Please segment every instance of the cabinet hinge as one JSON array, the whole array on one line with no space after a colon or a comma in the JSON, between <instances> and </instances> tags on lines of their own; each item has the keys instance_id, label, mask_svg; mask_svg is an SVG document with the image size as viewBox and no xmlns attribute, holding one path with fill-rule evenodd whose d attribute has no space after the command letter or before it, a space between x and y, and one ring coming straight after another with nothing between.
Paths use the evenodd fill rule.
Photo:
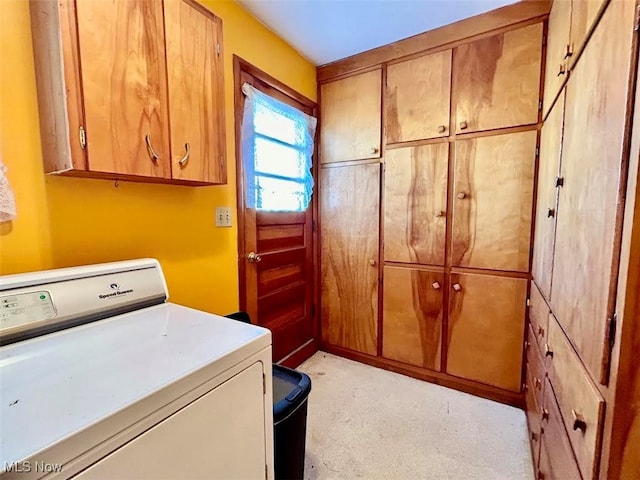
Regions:
<instances>
[{"instance_id":1,"label":"cabinet hinge","mask_svg":"<svg viewBox=\"0 0 640 480\"><path fill-rule=\"evenodd\" d=\"M530 307L530 298L527 298L526 301L526 306L529 307Z\"/></svg>"},{"instance_id":2,"label":"cabinet hinge","mask_svg":"<svg viewBox=\"0 0 640 480\"><path fill-rule=\"evenodd\" d=\"M263 381L263 395L266 395L266 377L264 373L263 373L262 377Z\"/></svg>"},{"instance_id":3,"label":"cabinet hinge","mask_svg":"<svg viewBox=\"0 0 640 480\"><path fill-rule=\"evenodd\" d=\"M86 141L86 132L84 127L80 125L79 130L79 138L81 149L86 149L87 142Z\"/></svg>"},{"instance_id":4,"label":"cabinet hinge","mask_svg":"<svg viewBox=\"0 0 640 480\"><path fill-rule=\"evenodd\" d=\"M640 28L640 5L636 5L635 15L634 26L634 31L638 31Z\"/></svg>"},{"instance_id":5,"label":"cabinet hinge","mask_svg":"<svg viewBox=\"0 0 640 480\"><path fill-rule=\"evenodd\" d=\"M616 331L617 325L617 314L614 313L613 316L608 319L607 338L608 343L611 351L612 350L615 342Z\"/></svg>"},{"instance_id":6,"label":"cabinet hinge","mask_svg":"<svg viewBox=\"0 0 640 480\"><path fill-rule=\"evenodd\" d=\"M547 42L547 36L545 35L543 35L542 40L542 45L545 46Z\"/></svg>"},{"instance_id":7,"label":"cabinet hinge","mask_svg":"<svg viewBox=\"0 0 640 480\"><path fill-rule=\"evenodd\" d=\"M219 43L217 44L216 45L216 52L218 56L220 56L221 48Z\"/></svg>"},{"instance_id":8,"label":"cabinet hinge","mask_svg":"<svg viewBox=\"0 0 640 480\"><path fill-rule=\"evenodd\" d=\"M538 157L539 157L540 150L539 146L536 146L535 152L535 156Z\"/></svg>"},{"instance_id":9,"label":"cabinet hinge","mask_svg":"<svg viewBox=\"0 0 640 480\"><path fill-rule=\"evenodd\" d=\"M543 103L543 102L541 99L538 104L538 111L542 111Z\"/></svg>"}]
</instances>

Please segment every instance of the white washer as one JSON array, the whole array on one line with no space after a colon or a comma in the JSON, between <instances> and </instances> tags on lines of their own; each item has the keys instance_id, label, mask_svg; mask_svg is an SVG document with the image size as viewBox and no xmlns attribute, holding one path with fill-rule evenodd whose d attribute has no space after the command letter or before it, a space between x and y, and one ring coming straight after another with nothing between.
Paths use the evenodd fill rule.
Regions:
<instances>
[{"instance_id":1,"label":"white washer","mask_svg":"<svg viewBox=\"0 0 640 480\"><path fill-rule=\"evenodd\" d=\"M180 479L203 478L244 479L273 478L273 447L271 337L269 330L170 303L161 267L156 260L147 259L0 277L0 479L72 478L83 479Z\"/></svg>"}]
</instances>

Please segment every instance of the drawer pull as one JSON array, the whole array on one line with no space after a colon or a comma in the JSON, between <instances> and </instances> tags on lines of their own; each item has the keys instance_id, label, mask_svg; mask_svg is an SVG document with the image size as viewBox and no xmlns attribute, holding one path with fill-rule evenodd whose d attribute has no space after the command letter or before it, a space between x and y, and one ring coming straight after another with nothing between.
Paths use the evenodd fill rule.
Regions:
<instances>
[{"instance_id":1,"label":"drawer pull","mask_svg":"<svg viewBox=\"0 0 640 480\"><path fill-rule=\"evenodd\" d=\"M532 441L536 441L538 440L538 436L535 432L531 432L530 437Z\"/></svg>"},{"instance_id":2,"label":"drawer pull","mask_svg":"<svg viewBox=\"0 0 640 480\"><path fill-rule=\"evenodd\" d=\"M439 218L444 217L446 216L446 212L441 210L436 212L435 216Z\"/></svg>"},{"instance_id":3,"label":"drawer pull","mask_svg":"<svg viewBox=\"0 0 640 480\"><path fill-rule=\"evenodd\" d=\"M522 386L524 392L528 392L529 388L528 384L524 383Z\"/></svg>"},{"instance_id":4,"label":"drawer pull","mask_svg":"<svg viewBox=\"0 0 640 480\"><path fill-rule=\"evenodd\" d=\"M454 283L452 287L454 291L459 292L463 289L462 288L459 283Z\"/></svg>"},{"instance_id":5,"label":"drawer pull","mask_svg":"<svg viewBox=\"0 0 640 480\"><path fill-rule=\"evenodd\" d=\"M541 390L542 386L542 382L541 381L538 377L534 377L534 385L536 389Z\"/></svg>"},{"instance_id":6,"label":"drawer pull","mask_svg":"<svg viewBox=\"0 0 640 480\"><path fill-rule=\"evenodd\" d=\"M544 335L544 330L540 325L538 328L538 335L541 337L545 336Z\"/></svg>"},{"instance_id":7,"label":"drawer pull","mask_svg":"<svg viewBox=\"0 0 640 480\"><path fill-rule=\"evenodd\" d=\"M545 480L545 474L539 471L537 475L537 480Z\"/></svg>"},{"instance_id":8,"label":"drawer pull","mask_svg":"<svg viewBox=\"0 0 640 480\"><path fill-rule=\"evenodd\" d=\"M525 351L527 351L530 345L530 344L526 339L524 342L524 347Z\"/></svg>"},{"instance_id":9,"label":"drawer pull","mask_svg":"<svg viewBox=\"0 0 640 480\"><path fill-rule=\"evenodd\" d=\"M178 163L179 163L180 167L184 168L186 165L189 159L190 153L190 147L189 143L185 143L185 155L180 159Z\"/></svg>"},{"instance_id":10,"label":"drawer pull","mask_svg":"<svg viewBox=\"0 0 640 480\"><path fill-rule=\"evenodd\" d=\"M555 215L555 209L549 208L547 210L547 217L550 218L554 217Z\"/></svg>"},{"instance_id":11,"label":"drawer pull","mask_svg":"<svg viewBox=\"0 0 640 480\"><path fill-rule=\"evenodd\" d=\"M373 147L370 149L370 153L373 154L377 154L379 153L379 149L375 147Z\"/></svg>"},{"instance_id":12,"label":"drawer pull","mask_svg":"<svg viewBox=\"0 0 640 480\"><path fill-rule=\"evenodd\" d=\"M572 408L571 413L574 421L573 426L573 431L580 430L584 433L586 432L587 426L586 422L582 414L573 409Z\"/></svg>"},{"instance_id":13,"label":"drawer pull","mask_svg":"<svg viewBox=\"0 0 640 480\"><path fill-rule=\"evenodd\" d=\"M542 420L544 421L548 421L549 419L549 411L547 409L543 409L542 414Z\"/></svg>"},{"instance_id":14,"label":"drawer pull","mask_svg":"<svg viewBox=\"0 0 640 480\"><path fill-rule=\"evenodd\" d=\"M150 133L148 133L145 137L147 148L151 158L154 163L157 163L160 158L158 154L155 151L152 145Z\"/></svg>"},{"instance_id":15,"label":"drawer pull","mask_svg":"<svg viewBox=\"0 0 640 480\"><path fill-rule=\"evenodd\" d=\"M563 64L560 64L558 73L557 74L558 77L565 74L565 68Z\"/></svg>"},{"instance_id":16,"label":"drawer pull","mask_svg":"<svg viewBox=\"0 0 640 480\"><path fill-rule=\"evenodd\" d=\"M432 288L435 290L439 290L441 287L439 283L439 282L436 281L432 283Z\"/></svg>"},{"instance_id":17,"label":"drawer pull","mask_svg":"<svg viewBox=\"0 0 640 480\"><path fill-rule=\"evenodd\" d=\"M463 122L460 122L459 126L461 130L463 130L468 128L468 123L465 121L461 121Z\"/></svg>"},{"instance_id":18,"label":"drawer pull","mask_svg":"<svg viewBox=\"0 0 640 480\"><path fill-rule=\"evenodd\" d=\"M553 359L553 352L548 344L545 344L545 357L552 357Z\"/></svg>"},{"instance_id":19,"label":"drawer pull","mask_svg":"<svg viewBox=\"0 0 640 480\"><path fill-rule=\"evenodd\" d=\"M437 128L438 133L444 133L446 131L446 127L443 125L438 126L438 130Z\"/></svg>"}]
</instances>

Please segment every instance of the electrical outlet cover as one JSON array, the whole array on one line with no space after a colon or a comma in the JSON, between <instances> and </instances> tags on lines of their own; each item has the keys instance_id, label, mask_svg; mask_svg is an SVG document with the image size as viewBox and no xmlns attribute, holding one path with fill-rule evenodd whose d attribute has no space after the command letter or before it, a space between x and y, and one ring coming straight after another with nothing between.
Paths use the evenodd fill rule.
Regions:
<instances>
[{"instance_id":1,"label":"electrical outlet cover","mask_svg":"<svg viewBox=\"0 0 640 480\"><path fill-rule=\"evenodd\" d=\"M231 207L216 207L215 214L215 223L216 227L232 227L232 216Z\"/></svg>"}]
</instances>

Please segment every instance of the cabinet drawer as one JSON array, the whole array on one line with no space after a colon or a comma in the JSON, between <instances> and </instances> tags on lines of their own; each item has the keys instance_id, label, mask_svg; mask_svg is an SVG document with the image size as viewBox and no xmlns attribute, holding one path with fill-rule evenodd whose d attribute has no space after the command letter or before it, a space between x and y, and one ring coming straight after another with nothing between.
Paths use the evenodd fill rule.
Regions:
<instances>
[{"instance_id":1,"label":"cabinet drawer","mask_svg":"<svg viewBox=\"0 0 640 480\"><path fill-rule=\"evenodd\" d=\"M565 480L578 480L582 478L579 471L576 461L563 421L560 411L551 386L547 378L544 390L544 406L542 416L541 424L546 452L554 478Z\"/></svg>"},{"instance_id":2,"label":"cabinet drawer","mask_svg":"<svg viewBox=\"0 0 640 480\"><path fill-rule=\"evenodd\" d=\"M540 351L544 352L544 346L547 340L548 332L548 323L550 311L542 295L534 282L532 282L529 303L529 320L534 333L535 340L537 341Z\"/></svg>"},{"instance_id":3,"label":"cabinet drawer","mask_svg":"<svg viewBox=\"0 0 640 480\"><path fill-rule=\"evenodd\" d=\"M537 403L534 391L534 386L531 375L527 371L526 378L526 382L524 386L526 407L526 414L529 431L530 444L531 446L534 469L535 471L538 467L538 462L540 450L541 424L541 405Z\"/></svg>"},{"instance_id":4,"label":"cabinet drawer","mask_svg":"<svg viewBox=\"0 0 640 480\"><path fill-rule=\"evenodd\" d=\"M581 474L586 479L596 478L598 469L598 454L600 447L600 432L604 411L604 401L588 376L577 355L553 315L550 315L548 345L552 359L549 366L549 377L558 402L560 412L575 454Z\"/></svg>"},{"instance_id":5,"label":"cabinet drawer","mask_svg":"<svg viewBox=\"0 0 640 480\"><path fill-rule=\"evenodd\" d=\"M546 375L545 363L536 342L532 328L528 328L527 331L528 332L526 349L527 367L527 374L531 381L531 389L535 397L536 402L538 406L543 406L543 391Z\"/></svg>"}]
</instances>

